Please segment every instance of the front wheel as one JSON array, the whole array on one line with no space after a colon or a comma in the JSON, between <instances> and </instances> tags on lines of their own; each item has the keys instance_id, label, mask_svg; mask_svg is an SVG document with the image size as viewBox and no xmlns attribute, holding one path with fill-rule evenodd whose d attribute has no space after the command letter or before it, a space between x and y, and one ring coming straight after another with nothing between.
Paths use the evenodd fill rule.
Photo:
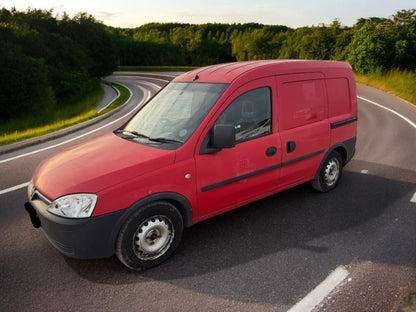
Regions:
<instances>
[{"instance_id":1,"label":"front wheel","mask_svg":"<svg viewBox=\"0 0 416 312\"><path fill-rule=\"evenodd\" d=\"M174 205L168 202L160 201L144 206L133 214L125 223L121 229L117 240L116 249L116 254L120 261L128 267L135 270L149 268L158 265L167 259L179 245L182 236L183 226L183 221L181 215Z\"/></svg>"},{"instance_id":2,"label":"front wheel","mask_svg":"<svg viewBox=\"0 0 416 312\"><path fill-rule=\"evenodd\" d=\"M342 159L340 154L336 151L332 151L324 161L321 165L320 170L314 180L311 181L313 188L321 192L328 192L336 187L341 177L343 165Z\"/></svg>"}]
</instances>

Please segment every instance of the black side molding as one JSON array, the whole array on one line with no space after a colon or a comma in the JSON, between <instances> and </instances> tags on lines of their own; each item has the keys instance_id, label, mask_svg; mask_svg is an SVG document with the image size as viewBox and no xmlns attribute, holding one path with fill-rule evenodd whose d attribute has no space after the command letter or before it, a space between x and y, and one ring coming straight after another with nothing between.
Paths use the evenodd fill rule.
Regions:
<instances>
[{"instance_id":1,"label":"black side molding","mask_svg":"<svg viewBox=\"0 0 416 312\"><path fill-rule=\"evenodd\" d=\"M304 160L312 157L316 156L325 152L325 150L320 150L315 152L281 163L280 163L258 170L242 175L226 180L210 185L205 186L201 188L201 192L206 192L216 188L224 186L247 178L267 172L273 170Z\"/></svg>"},{"instance_id":2,"label":"black side molding","mask_svg":"<svg viewBox=\"0 0 416 312\"><path fill-rule=\"evenodd\" d=\"M355 122L359 119L356 117L352 117L354 118L351 118L337 122L333 123L330 124L331 129L333 129L344 126L351 123Z\"/></svg>"}]
</instances>

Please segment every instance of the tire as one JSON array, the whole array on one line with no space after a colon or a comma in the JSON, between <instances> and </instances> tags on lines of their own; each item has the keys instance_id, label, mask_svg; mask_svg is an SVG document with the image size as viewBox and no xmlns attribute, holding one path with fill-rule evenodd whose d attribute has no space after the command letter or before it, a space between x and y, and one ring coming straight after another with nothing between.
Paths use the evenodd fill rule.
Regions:
<instances>
[{"instance_id":1,"label":"tire","mask_svg":"<svg viewBox=\"0 0 416 312\"><path fill-rule=\"evenodd\" d=\"M182 216L175 206L168 202L164 201L159 201L144 206L129 217L120 230L116 244L116 255L123 264L132 269L137 270L150 268L158 265L168 259L178 246L182 237L183 225Z\"/></svg>"},{"instance_id":2,"label":"tire","mask_svg":"<svg viewBox=\"0 0 416 312\"><path fill-rule=\"evenodd\" d=\"M338 184L340 180L342 173L343 163L341 155L336 151L332 151L323 162L321 165L318 173L314 180L311 181L311 184L314 189L320 192L327 192L335 188Z\"/></svg>"}]
</instances>

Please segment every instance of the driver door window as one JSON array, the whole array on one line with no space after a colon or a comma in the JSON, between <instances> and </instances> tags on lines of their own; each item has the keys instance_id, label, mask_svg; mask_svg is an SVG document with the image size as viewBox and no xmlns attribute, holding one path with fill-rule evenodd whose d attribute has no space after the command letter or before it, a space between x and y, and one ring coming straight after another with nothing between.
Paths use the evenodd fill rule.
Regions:
<instances>
[{"instance_id":1,"label":"driver door window","mask_svg":"<svg viewBox=\"0 0 416 312\"><path fill-rule=\"evenodd\" d=\"M216 124L230 124L234 125L236 136L236 143L239 143L271 133L271 91L269 87L262 87L247 92L241 95L232 102L221 115L216 122Z\"/></svg>"}]
</instances>

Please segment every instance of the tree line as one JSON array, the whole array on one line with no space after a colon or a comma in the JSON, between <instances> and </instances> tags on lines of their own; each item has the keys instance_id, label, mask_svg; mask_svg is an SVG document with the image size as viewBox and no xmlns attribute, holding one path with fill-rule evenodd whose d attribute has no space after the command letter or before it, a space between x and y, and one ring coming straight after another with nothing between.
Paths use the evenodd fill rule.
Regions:
<instances>
[{"instance_id":1,"label":"tree line","mask_svg":"<svg viewBox=\"0 0 416 312\"><path fill-rule=\"evenodd\" d=\"M334 20L331 24L297 28L295 29L280 25L274 26L254 23L242 24L207 24L197 25L172 23L164 24L156 23L148 24L132 29L111 29L119 38L125 38L126 48L121 48L119 55L121 65L190 65L199 66L230 61L241 61L261 59L311 59L348 61L357 72L366 74L379 70L400 69L412 71L416 69L416 9L400 11L390 18L361 18L351 27L342 26L339 20ZM154 57L148 56L149 44L151 49L155 51Z\"/></svg>"},{"instance_id":2,"label":"tree line","mask_svg":"<svg viewBox=\"0 0 416 312\"><path fill-rule=\"evenodd\" d=\"M90 93L94 88L101 87L97 83L97 79L114 71L117 65L117 53L112 42L112 37L105 27L91 16L85 13L81 13L71 18L66 14L59 18L53 15L52 11L29 9L23 13L13 9L10 11L3 8L0 12L0 120L6 121L12 118L47 111L52 111L59 107L71 104Z\"/></svg>"},{"instance_id":3,"label":"tree line","mask_svg":"<svg viewBox=\"0 0 416 312\"><path fill-rule=\"evenodd\" d=\"M211 24L153 23L127 29L110 27L105 25L86 13L80 13L72 18L65 14L54 16L52 11L29 9L24 12L4 9L0 10L0 121L43 109L53 109L89 92L98 78L109 74L121 65L140 65L144 66L173 65L200 66L224 62L263 59L322 59L348 61L356 71L363 74L392 69L416 71L416 10L403 10L388 18L361 18L351 27L344 26L336 19L329 25L292 28L280 25L265 25L256 23L236 24Z\"/></svg>"}]
</instances>

